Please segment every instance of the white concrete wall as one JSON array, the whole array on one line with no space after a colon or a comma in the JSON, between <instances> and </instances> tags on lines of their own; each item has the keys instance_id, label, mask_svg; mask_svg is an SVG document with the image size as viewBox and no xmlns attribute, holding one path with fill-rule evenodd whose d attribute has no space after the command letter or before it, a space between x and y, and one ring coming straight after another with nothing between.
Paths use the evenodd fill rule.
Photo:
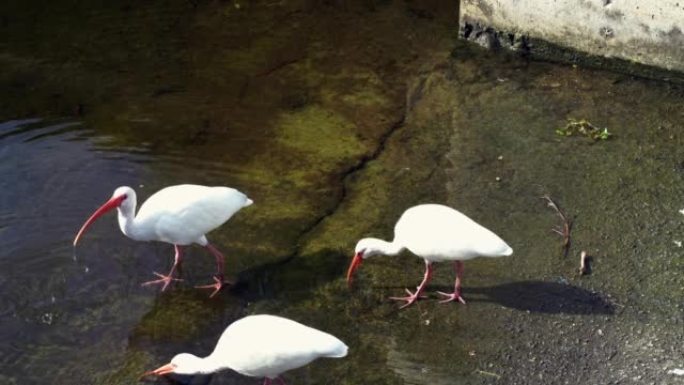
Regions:
<instances>
[{"instance_id":1,"label":"white concrete wall","mask_svg":"<svg viewBox=\"0 0 684 385\"><path fill-rule=\"evenodd\" d=\"M518 35L525 35L591 54L624 59L671 70L684 71L684 0L461 0L461 25L468 23Z\"/></svg>"}]
</instances>

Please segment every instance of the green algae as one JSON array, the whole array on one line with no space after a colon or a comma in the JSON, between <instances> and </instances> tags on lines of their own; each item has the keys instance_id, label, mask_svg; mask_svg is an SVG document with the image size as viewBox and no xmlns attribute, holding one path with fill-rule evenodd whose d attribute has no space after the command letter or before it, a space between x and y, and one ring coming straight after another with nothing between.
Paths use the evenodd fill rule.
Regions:
<instances>
[{"instance_id":1,"label":"green algae","mask_svg":"<svg viewBox=\"0 0 684 385\"><path fill-rule=\"evenodd\" d=\"M358 157L369 149L355 137L355 126L333 112L314 106L293 113L285 114L277 125L276 142L284 147L283 152L304 152L305 161L315 168L319 167L324 170L329 169L332 163L346 163ZM294 166L295 169L306 170L306 168Z\"/></svg>"},{"instance_id":2,"label":"green algae","mask_svg":"<svg viewBox=\"0 0 684 385\"><path fill-rule=\"evenodd\" d=\"M607 127L601 128L595 126L585 119L575 120L577 119L569 118L567 124L560 128L556 129L556 133L561 136L573 136L580 135L591 139L594 141L603 140L607 140L614 135L609 132Z\"/></svg>"},{"instance_id":3,"label":"green algae","mask_svg":"<svg viewBox=\"0 0 684 385\"><path fill-rule=\"evenodd\" d=\"M155 306L140 319L131 333L131 338L143 338L151 340L173 341L178 339L185 340L190 340L201 335L203 330L222 317L222 307L209 300L205 291L176 289L173 294L163 296L155 302Z\"/></svg>"}]
</instances>

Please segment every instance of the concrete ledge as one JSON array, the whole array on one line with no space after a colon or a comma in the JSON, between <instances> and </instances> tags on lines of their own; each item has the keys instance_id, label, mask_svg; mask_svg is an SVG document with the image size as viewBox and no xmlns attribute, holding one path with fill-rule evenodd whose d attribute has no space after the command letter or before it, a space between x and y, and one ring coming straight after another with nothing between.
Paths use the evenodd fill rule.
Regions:
<instances>
[{"instance_id":1,"label":"concrete ledge","mask_svg":"<svg viewBox=\"0 0 684 385\"><path fill-rule=\"evenodd\" d=\"M684 73L684 0L510 0L506 1L490 0L462 0L460 14L461 36L485 46L503 46L555 59L559 52L574 50L593 56L612 58ZM531 44L531 42L544 42L549 44Z\"/></svg>"}]
</instances>

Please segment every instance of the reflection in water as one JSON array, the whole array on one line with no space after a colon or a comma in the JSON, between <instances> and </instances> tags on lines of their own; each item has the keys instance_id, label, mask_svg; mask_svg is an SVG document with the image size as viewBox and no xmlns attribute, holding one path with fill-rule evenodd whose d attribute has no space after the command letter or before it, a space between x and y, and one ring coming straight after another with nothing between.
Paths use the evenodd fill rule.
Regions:
<instances>
[{"instance_id":1,"label":"reflection in water","mask_svg":"<svg viewBox=\"0 0 684 385\"><path fill-rule=\"evenodd\" d=\"M55 383L70 381L89 383L96 378L128 382L131 371L140 370L154 361L149 343L140 348L136 342L143 338L161 348L160 357L176 338L186 343L188 336L212 334L207 326L213 322L219 332L227 323L224 318L229 301L207 301L207 293L185 288L213 269L199 250L189 250L185 283L176 297L160 296L161 307L156 306L146 315L151 300L156 293L139 287L149 271L168 261L168 246L153 243L137 244L126 241L117 228L114 216L93 226L89 242L74 250L70 242L83 218L117 185L135 185L143 194L161 184L167 171L181 178L192 173L195 178L203 174L202 167L179 168L180 154L153 161L151 151L144 146L120 144L109 136L99 136L86 124L79 122L28 119L1 123L0 155L1 193L0 220L0 271L0 317L3 327L0 331L0 363L4 375L38 383L44 382L44 375L57 365L62 366L52 379ZM239 265L239 253L228 247L228 264L232 267ZM215 175L226 175L226 170L209 162L204 162ZM118 346L130 336L132 345L122 351ZM207 265L206 271L195 272L192 268ZM112 362L121 362L121 368L112 367ZM190 159L192 166L201 163ZM158 168L151 174L150 167Z\"/></svg>"},{"instance_id":2,"label":"reflection in water","mask_svg":"<svg viewBox=\"0 0 684 385\"><path fill-rule=\"evenodd\" d=\"M28 119L12 120L5 122L0 123L0 139L3 139L9 136L17 135L30 130L44 127L40 125L32 125L35 123L41 122L42 119L38 118L31 118L33 119Z\"/></svg>"},{"instance_id":3,"label":"reflection in water","mask_svg":"<svg viewBox=\"0 0 684 385\"><path fill-rule=\"evenodd\" d=\"M219 163L191 157L181 152L171 152L154 158L153 150L146 144L130 145L108 135L97 135L88 123L29 119L2 123L0 151L2 182L0 217L0 271L0 315L3 327L0 333L1 364L5 376L15 376L29 382L44 382L44 374L57 365L63 367L51 380L56 382L73 381L88 383L98 379L108 382L129 382L131 373L139 371L157 361L152 352L165 356L167 351L186 347L190 337L205 336L215 338L209 325L215 325L217 333L239 314L226 318L231 296L227 293L215 301L208 301L206 293L189 288L213 271L212 259L203 254L203 250L192 248L187 251L185 280L174 293L178 296L159 296L160 306L153 306L146 316L151 300L158 293L139 287L149 272L168 262L168 245L151 243L137 244L127 241L116 226L115 215L93 226L88 243L72 249L71 240L83 218L119 185L136 186L144 197L167 180L182 181L227 179L230 169ZM241 252L227 246L228 271L239 269ZM128 347L121 349L121 342L129 339ZM217 240L227 232L215 232ZM241 314L244 304L238 303L237 308Z\"/></svg>"},{"instance_id":4,"label":"reflection in water","mask_svg":"<svg viewBox=\"0 0 684 385\"><path fill-rule=\"evenodd\" d=\"M126 335L122 328L101 328L107 324L106 318L118 314L136 315L130 302L115 304L108 300L111 296L119 296L127 280L122 273L117 255L124 255L128 252L113 246L102 256L92 249L85 252L89 257L76 259L68 239L78 225L83 196L95 196L108 189L108 183L137 181L139 168L127 161L114 162L102 159L95 150L92 131L79 122L30 120L3 122L0 143L0 200L3 204L0 208L0 244L4 245L0 252L0 301L2 329L0 333L3 373L10 376L17 372L23 380L30 383L53 371L56 362L83 362L89 353L88 345L101 346ZM73 373L74 368L67 365L62 370ZM119 282L119 285L103 285L110 282ZM80 374L74 378L86 379Z\"/></svg>"},{"instance_id":5,"label":"reflection in water","mask_svg":"<svg viewBox=\"0 0 684 385\"><path fill-rule=\"evenodd\" d=\"M69 122L59 123L53 122L48 126L37 124L30 124L33 123L39 123L41 119L33 119L35 120L14 121L20 123L17 127L18 129L6 132L0 135L0 140L12 136L33 133L35 134L21 139L26 143L51 136L58 136L70 132L80 130L81 122ZM6 125L12 122L8 122L2 125ZM74 140L78 140L75 137Z\"/></svg>"}]
</instances>

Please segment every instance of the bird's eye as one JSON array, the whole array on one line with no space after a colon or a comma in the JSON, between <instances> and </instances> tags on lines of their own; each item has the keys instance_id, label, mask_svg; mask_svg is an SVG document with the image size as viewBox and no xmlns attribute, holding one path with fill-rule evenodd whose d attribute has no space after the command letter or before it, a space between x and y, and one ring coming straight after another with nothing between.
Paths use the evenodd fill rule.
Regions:
<instances>
[{"instance_id":1,"label":"bird's eye","mask_svg":"<svg viewBox=\"0 0 684 385\"><path fill-rule=\"evenodd\" d=\"M122 200L126 200L128 198L127 194L125 194L122 196Z\"/></svg>"}]
</instances>

